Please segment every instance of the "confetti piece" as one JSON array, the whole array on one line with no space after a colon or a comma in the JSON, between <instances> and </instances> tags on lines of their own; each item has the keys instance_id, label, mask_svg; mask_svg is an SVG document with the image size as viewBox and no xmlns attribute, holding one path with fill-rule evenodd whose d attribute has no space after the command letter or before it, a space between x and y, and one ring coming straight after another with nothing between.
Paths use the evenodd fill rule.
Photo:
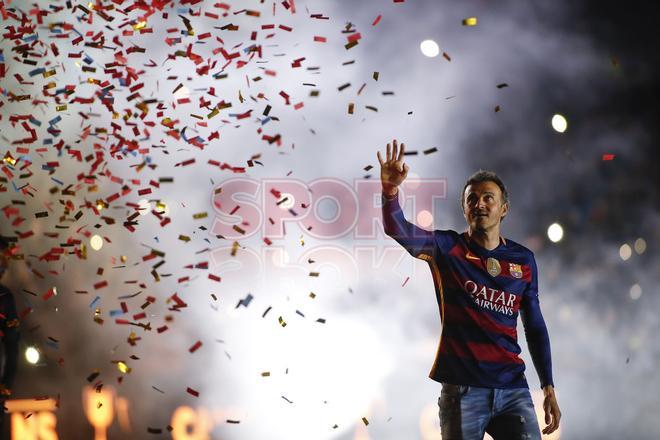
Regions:
<instances>
[{"instance_id":1,"label":"confetti piece","mask_svg":"<svg viewBox=\"0 0 660 440\"><path fill-rule=\"evenodd\" d=\"M366 417L362 417L362 420L366 427L369 423Z\"/></svg>"},{"instance_id":2,"label":"confetti piece","mask_svg":"<svg viewBox=\"0 0 660 440\"><path fill-rule=\"evenodd\" d=\"M197 341L194 345L189 348L189 352L192 353L193 353L197 350L202 346L202 342L201 341Z\"/></svg>"},{"instance_id":3,"label":"confetti piece","mask_svg":"<svg viewBox=\"0 0 660 440\"><path fill-rule=\"evenodd\" d=\"M87 377L87 381L91 383L92 382L100 375L100 370L95 370Z\"/></svg>"},{"instance_id":4,"label":"confetti piece","mask_svg":"<svg viewBox=\"0 0 660 440\"><path fill-rule=\"evenodd\" d=\"M90 303L89 308L93 309L96 308L97 304L100 300L101 298L100 296L96 296L92 302Z\"/></svg>"},{"instance_id":5,"label":"confetti piece","mask_svg":"<svg viewBox=\"0 0 660 440\"><path fill-rule=\"evenodd\" d=\"M602 157L602 161L610 161L614 160L615 156L615 154L603 154Z\"/></svg>"},{"instance_id":6,"label":"confetti piece","mask_svg":"<svg viewBox=\"0 0 660 440\"><path fill-rule=\"evenodd\" d=\"M499 89L503 88L508 87L508 84L506 83L501 83L496 86Z\"/></svg>"},{"instance_id":7,"label":"confetti piece","mask_svg":"<svg viewBox=\"0 0 660 440\"><path fill-rule=\"evenodd\" d=\"M477 17L469 17L462 20L462 25L465 26L476 26L477 24Z\"/></svg>"},{"instance_id":8,"label":"confetti piece","mask_svg":"<svg viewBox=\"0 0 660 440\"><path fill-rule=\"evenodd\" d=\"M410 277L407 277L402 285L403 288L407 283L409 281Z\"/></svg>"},{"instance_id":9,"label":"confetti piece","mask_svg":"<svg viewBox=\"0 0 660 440\"><path fill-rule=\"evenodd\" d=\"M287 324L281 316L279 318L278 316L278 321L282 327L286 327Z\"/></svg>"},{"instance_id":10,"label":"confetti piece","mask_svg":"<svg viewBox=\"0 0 660 440\"><path fill-rule=\"evenodd\" d=\"M190 394L195 397L199 397L199 392L189 387L187 387L186 392Z\"/></svg>"},{"instance_id":11,"label":"confetti piece","mask_svg":"<svg viewBox=\"0 0 660 440\"><path fill-rule=\"evenodd\" d=\"M253 298L253 295L249 293L248 293L246 297L243 299L239 300L239 301L236 306L235 309L241 306L248 307Z\"/></svg>"},{"instance_id":12,"label":"confetti piece","mask_svg":"<svg viewBox=\"0 0 660 440\"><path fill-rule=\"evenodd\" d=\"M372 23L372 26L376 26L380 21L382 17L383 16L379 14L376 18Z\"/></svg>"}]
</instances>

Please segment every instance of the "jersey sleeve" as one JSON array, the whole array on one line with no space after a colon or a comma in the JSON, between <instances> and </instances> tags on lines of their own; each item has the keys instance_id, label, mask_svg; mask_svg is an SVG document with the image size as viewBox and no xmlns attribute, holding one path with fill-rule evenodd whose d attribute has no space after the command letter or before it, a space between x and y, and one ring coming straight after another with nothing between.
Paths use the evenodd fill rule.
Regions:
<instances>
[{"instance_id":1,"label":"jersey sleeve","mask_svg":"<svg viewBox=\"0 0 660 440\"><path fill-rule=\"evenodd\" d=\"M542 388L548 385L554 386L552 375L551 350L549 336L545 322L540 307L538 289L538 271L534 257L532 254L530 263L531 269L531 280L528 287L524 292L521 304L521 315L528 347Z\"/></svg>"},{"instance_id":2,"label":"jersey sleeve","mask_svg":"<svg viewBox=\"0 0 660 440\"><path fill-rule=\"evenodd\" d=\"M384 229L385 233L404 247L409 254L416 258L423 254L429 255L434 257L437 252L447 252L451 247L455 239L449 231L436 230L432 231L425 230L406 220L398 200L398 192L395 197L389 198L383 194L381 195L382 201L382 209Z\"/></svg>"}]
</instances>

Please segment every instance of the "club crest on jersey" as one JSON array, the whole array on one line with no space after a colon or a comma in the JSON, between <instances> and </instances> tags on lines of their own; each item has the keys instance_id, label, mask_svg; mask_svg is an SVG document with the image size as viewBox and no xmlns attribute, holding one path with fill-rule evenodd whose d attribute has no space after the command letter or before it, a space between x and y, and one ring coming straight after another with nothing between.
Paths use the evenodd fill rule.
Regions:
<instances>
[{"instance_id":1,"label":"club crest on jersey","mask_svg":"<svg viewBox=\"0 0 660 440\"><path fill-rule=\"evenodd\" d=\"M520 264L510 263L509 264L509 272L514 278L518 278L518 279L522 278L523 274L522 268Z\"/></svg>"},{"instance_id":2,"label":"club crest on jersey","mask_svg":"<svg viewBox=\"0 0 660 440\"><path fill-rule=\"evenodd\" d=\"M496 258L489 257L487 260L487 270L490 275L494 277L498 276L501 272L501 267L499 262Z\"/></svg>"}]
</instances>

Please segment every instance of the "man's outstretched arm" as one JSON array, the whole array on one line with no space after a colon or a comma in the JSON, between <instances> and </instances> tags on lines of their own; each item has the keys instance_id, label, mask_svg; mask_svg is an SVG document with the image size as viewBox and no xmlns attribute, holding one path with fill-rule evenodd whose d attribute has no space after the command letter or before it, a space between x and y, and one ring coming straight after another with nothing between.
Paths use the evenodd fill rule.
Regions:
<instances>
[{"instance_id":1,"label":"man's outstretched arm","mask_svg":"<svg viewBox=\"0 0 660 440\"><path fill-rule=\"evenodd\" d=\"M386 234L394 239L406 249L412 256L416 257L421 253L431 253L433 248L433 232L422 229L406 220L398 201L398 186L405 180L409 167L403 161L405 149L405 145L401 144L399 151L396 139L393 141L393 150L387 143L386 157L384 161L378 151L377 155L381 168L381 181L383 190L382 197L382 207L384 230Z\"/></svg>"}]
</instances>

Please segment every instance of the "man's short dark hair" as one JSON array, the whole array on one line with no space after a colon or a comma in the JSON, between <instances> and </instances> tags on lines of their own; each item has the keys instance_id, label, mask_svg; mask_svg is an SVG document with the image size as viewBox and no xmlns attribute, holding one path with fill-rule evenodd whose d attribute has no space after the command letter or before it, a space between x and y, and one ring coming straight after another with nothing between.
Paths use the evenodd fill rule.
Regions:
<instances>
[{"instance_id":1,"label":"man's short dark hair","mask_svg":"<svg viewBox=\"0 0 660 440\"><path fill-rule=\"evenodd\" d=\"M508 192L503 182L500 178L495 172L487 170L479 170L470 176L465 184L461 193L461 206L464 207L464 197L465 189L470 185L489 181L497 184L501 191L503 203L508 203Z\"/></svg>"}]
</instances>

